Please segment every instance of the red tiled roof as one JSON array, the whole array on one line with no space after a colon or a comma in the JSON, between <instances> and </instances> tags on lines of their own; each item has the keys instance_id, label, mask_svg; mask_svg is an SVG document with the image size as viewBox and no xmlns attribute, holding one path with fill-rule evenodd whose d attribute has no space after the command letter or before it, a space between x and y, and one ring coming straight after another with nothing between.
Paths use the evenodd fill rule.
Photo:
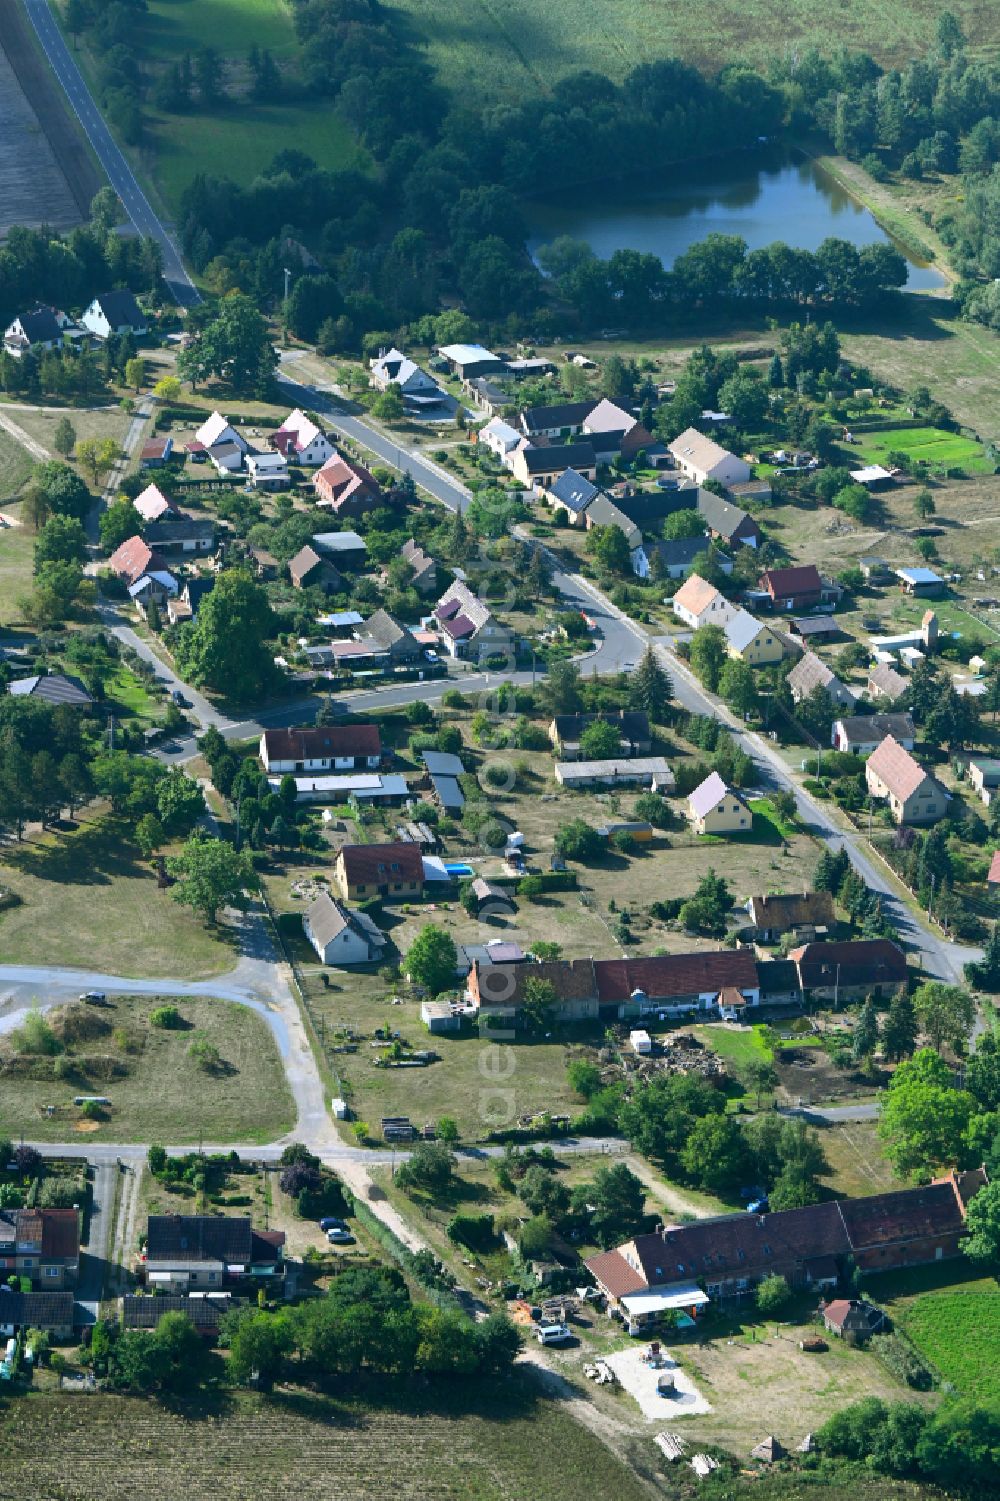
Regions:
<instances>
[{"instance_id":1,"label":"red tiled roof","mask_svg":"<svg viewBox=\"0 0 1000 1501\"><path fill-rule=\"evenodd\" d=\"M923 1187L899 1190L858 1200L841 1200L840 1208L845 1226L853 1248L858 1249L896 1244L904 1240L938 1236L962 1230L964 1219L953 1188L948 1182Z\"/></svg>"},{"instance_id":2,"label":"red tiled roof","mask_svg":"<svg viewBox=\"0 0 1000 1501\"><path fill-rule=\"evenodd\" d=\"M340 851L347 880L351 885L364 884L382 884L393 881L423 881L423 864L419 845L399 842L358 846L346 844Z\"/></svg>"},{"instance_id":3,"label":"red tiled roof","mask_svg":"<svg viewBox=\"0 0 1000 1501\"><path fill-rule=\"evenodd\" d=\"M266 730L263 737L268 760L303 760L327 756L377 756L381 754L380 732L375 724L349 724L347 725L323 726Z\"/></svg>"},{"instance_id":4,"label":"red tiled roof","mask_svg":"<svg viewBox=\"0 0 1000 1501\"><path fill-rule=\"evenodd\" d=\"M617 1298L645 1290L646 1285L642 1276L633 1270L619 1250L599 1253L587 1259L585 1264L600 1284L612 1297Z\"/></svg>"},{"instance_id":5,"label":"red tiled roof","mask_svg":"<svg viewBox=\"0 0 1000 1501\"><path fill-rule=\"evenodd\" d=\"M166 570L167 563L138 535L126 540L109 558L109 567L117 576L127 579L128 583L133 583L145 573L157 569Z\"/></svg>"},{"instance_id":6,"label":"red tiled roof","mask_svg":"<svg viewBox=\"0 0 1000 1501\"><path fill-rule=\"evenodd\" d=\"M786 568L766 570L762 575L761 582L774 599L810 593L819 593L822 589L822 580L814 564Z\"/></svg>"},{"instance_id":7,"label":"red tiled roof","mask_svg":"<svg viewBox=\"0 0 1000 1501\"><path fill-rule=\"evenodd\" d=\"M42 1222L42 1257L48 1257L75 1259L79 1256L80 1237L79 1216L76 1210L70 1209L45 1209L41 1210Z\"/></svg>"},{"instance_id":8,"label":"red tiled roof","mask_svg":"<svg viewBox=\"0 0 1000 1501\"><path fill-rule=\"evenodd\" d=\"M992 857L987 880L989 885L995 885L1000 884L1000 850L996 850Z\"/></svg>"},{"instance_id":9,"label":"red tiled roof","mask_svg":"<svg viewBox=\"0 0 1000 1501\"><path fill-rule=\"evenodd\" d=\"M481 1009L488 1010L492 1005L513 1008L523 1004L527 982L531 980L548 981L553 987L558 1002L589 1000L597 998L596 963L591 958L566 961L560 960L526 964L482 964L477 960L473 966L475 988Z\"/></svg>"},{"instance_id":10,"label":"red tiled roof","mask_svg":"<svg viewBox=\"0 0 1000 1501\"><path fill-rule=\"evenodd\" d=\"M876 775L893 796L904 802L916 792L929 776L911 754L890 735L881 742L869 758L866 767Z\"/></svg>"},{"instance_id":11,"label":"red tiled roof","mask_svg":"<svg viewBox=\"0 0 1000 1501\"><path fill-rule=\"evenodd\" d=\"M726 988L755 989L759 983L756 963L750 949L699 952L644 958L594 961L599 998L602 1003L627 1000L635 990L641 990L653 1000L720 991Z\"/></svg>"}]
</instances>

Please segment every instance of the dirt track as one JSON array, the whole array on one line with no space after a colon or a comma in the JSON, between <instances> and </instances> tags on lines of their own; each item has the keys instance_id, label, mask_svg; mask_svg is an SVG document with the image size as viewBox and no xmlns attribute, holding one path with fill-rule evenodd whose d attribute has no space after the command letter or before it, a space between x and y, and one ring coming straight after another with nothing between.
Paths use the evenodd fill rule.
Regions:
<instances>
[{"instance_id":1,"label":"dirt track","mask_svg":"<svg viewBox=\"0 0 1000 1501\"><path fill-rule=\"evenodd\" d=\"M0 45L13 79L0 58L0 108L4 124L0 146L0 200L4 204L0 234L14 222L66 224L86 220L91 200L105 180L68 105L61 86L37 46L20 0L2 0L0 7Z\"/></svg>"}]
</instances>

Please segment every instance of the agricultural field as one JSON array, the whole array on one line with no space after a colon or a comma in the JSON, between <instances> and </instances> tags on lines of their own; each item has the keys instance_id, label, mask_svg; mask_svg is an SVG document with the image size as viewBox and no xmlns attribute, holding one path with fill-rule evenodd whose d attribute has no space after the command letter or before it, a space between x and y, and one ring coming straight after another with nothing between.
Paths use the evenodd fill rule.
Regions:
<instances>
[{"instance_id":1,"label":"agricultural field","mask_svg":"<svg viewBox=\"0 0 1000 1501\"><path fill-rule=\"evenodd\" d=\"M774 8L767 0L726 0L716 7L679 7L662 0L640 5L634 0L560 0L540 7L528 0L480 0L472 7L459 0L441 0L431 8L422 0L391 0L391 7L409 19L414 36L428 39L430 57L444 83L475 104L491 97L517 98L528 92L545 92L562 75L587 68L619 79L640 63L677 56L714 74L724 60L746 59L765 68L775 53ZM882 61L902 65L934 44L937 10L925 0L874 7L863 0L848 0L837 12L838 44L871 52ZM780 11L780 47L786 50L828 45L830 15L822 0L789 0ZM961 0L953 7L976 50L994 47L995 38L986 15L972 0Z\"/></svg>"},{"instance_id":2,"label":"agricultural field","mask_svg":"<svg viewBox=\"0 0 1000 1501\"><path fill-rule=\"evenodd\" d=\"M12 1137L23 1133L38 1140L63 1140L74 1132L98 1141L270 1141L293 1127L295 1114L278 1050L265 1020L237 1003L205 998L179 1000L182 1025L173 1031L152 1025L150 1015L163 1001L155 997L111 997L101 1008L75 1003L52 1011L47 1019L62 1051L53 1055L19 1052L16 1035L4 1037L0 1057L0 1132ZM89 1116L73 1104L74 1095L106 1095L112 1103ZM194 1040L216 1048L219 1062L206 1069L189 1053Z\"/></svg>"},{"instance_id":3,"label":"agricultural field","mask_svg":"<svg viewBox=\"0 0 1000 1501\"><path fill-rule=\"evenodd\" d=\"M231 968L236 958L225 928L211 932L192 911L174 902L168 891L159 890L149 865L142 861L121 823L90 810L77 822L5 847L0 864L0 883L20 897L20 904L0 913L0 961L13 964L51 964L52 956L53 911L58 913L59 957L63 965L111 974L188 979L206 978Z\"/></svg>"},{"instance_id":4,"label":"agricultural field","mask_svg":"<svg viewBox=\"0 0 1000 1501\"><path fill-rule=\"evenodd\" d=\"M565 1403L542 1400L528 1378L478 1390L453 1387L386 1390L327 1397L283 1388L267 1399L238 1394L177 1408L101 1395L83 1402L71 1397L33 1397L11 1404L0 1418L4 1462L0 1498L56 1494L64 1501L127 1501L152 1489L164 1501L241 1501L248 1496L294 1495L300 1501L328 1501L332 1486L353 1501L380 1501L390 1492L399 1501L507 1501L530 1496L533 1501L576 1501L582 1493L616 1497L616 1501L644 1501L649 1490L596 1436L575 1422ZM647 1464L657 1469L650 1446Z\"/></svg>"},{"instance_id":5,"label":"agricultural field","mask_svg":"<svg viewBox=\"0 0 1000 1501\"><path fill-rule=\"evenodd\" d=\"M946 1381L950 1382L963 1397L984 1404L994 1404L1000 1395L1000 1376L997 1371L996 1353L1000 1332L1000 1290L991 1278L970 1287L930 1293L918 1297L898 1316L902 1326L919 1350Z\"/></svg>"}]
</instances>

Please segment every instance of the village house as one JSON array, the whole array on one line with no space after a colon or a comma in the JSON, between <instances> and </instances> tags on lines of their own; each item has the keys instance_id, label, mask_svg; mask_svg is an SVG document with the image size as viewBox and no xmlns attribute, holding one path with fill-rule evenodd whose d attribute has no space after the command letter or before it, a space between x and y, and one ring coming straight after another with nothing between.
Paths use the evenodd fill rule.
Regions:
<instances>
[{"instance_id":1,"label":"village house","mask_svg":"<svg viewBox=\"0 0 1000 1501\"><path fill-rule=\"evenodd\" d=\"M323 964L341 967L380 962L388 941L368 914L351 909L324 892L316 896L303 916L303 931Z\"/></svg>"},{"instance_id":2,"label":"village house","mask_svg":"<svg viewBox=\"0 0 1000 1501\"><path fill-rule=\"evenodd\" d=\"M140 451L140 469L151 469L162 468L166 466L173 452L173 438L169 436L152 438L145 441Z\"/></svg>"},{"instance_id":3,"label":"village house","mask_svg":"<svg viewBox=\"0 0 1000 1501\"><path fill-rule=\"evenodd\" d=\"M734 659L743 661L752 667L760 667L780 662L784 655L784 646L777 633L770 627L757 620L746 609L740 608L723 623L728 655Z\"/></svg>"},{"instance_id":4,"label":"village house","mask_svg":"<svg viewBox=\"0 0 1000 1501\"><path fill-rule=\"evenodd\" d=\"M13 1273L48 1292L75 1287L78 1278L80 1250L80 1217L77 1208L9 1208L0 1210L0 1281L6 1282Z\"/></svg>"},{"instance_id":5,"label":"village house","mask_svg":"<svg viewBox=\"0 0 1000 1501\"><path fill-rule=\"evenodd\" d=\"M760 579L760 587L769 595L773 608L780 611L806 610L820 604L829 594L815 564L765 570Z\"/></svg>"},{"instance_id":6,"label":"village house","mask_svg":"<svg viewBox=\"0 0 1000 1501\"><path fill-rule=\"evenodd\" d=\"M165 1214L148 1216L146 1245L138 1266L139 1276L149 1286L173 1292L200 1290L219 1290L248 1281L277 1281L284 1277L283 1248L286 1234L282 1231L254 1231L250 1216L196 1215Z\"/></svg>"},{"instance_id":7,"label":"village house","mask_svg":"<svg viewBox=\"0 0 1000 1501\"><path fill-rule=\"evenodd\" d=\"M506 463L522 442L522 434L500 417L496 417L478 431L478 442L495 455L501 462Z\"/></svg>"},{"instance_id":8,"label":"village house","mask_svg":"<svg viewBox=\"0 0 1000 1501\"><path fill-rule=\"evenodd\" d=\"M634 459L638 453L651 447L654 443L653 435L632 415L606 398L595 404L583 420L582 434L590 439L599 463L611 464L620 456L628 460Z\"/></svg>"},{"instance_id":9,"label":"village house","mask_svg":"<svg viewBox=\"0 0 1000 1501\"><path fill-rule=\"evenodd\" d=\"M167 600L167 616L170 624L179 624L188 620L194 620L204 599L212 590L215 580L214 576L192 576L185 579L182 585L179 596Z\"/></svg>"},{"instance_id":10,"label":"village house","mask_svg":"<svg viewBox=\"0 0 1000 1501\"><path fill-rule=\"evenodd\" d=\"M683 579L687 577L698 560L706 557L711 545L711 540L706 533L704 537L662 540L658 539L646 539L642 545L647 567L636 570L643 577L650 576L673 580ZM720 556L719 565L722 573L731 574L733 570L732 561Z\"/></svg>"},{"instance_id":11,"label":"village house","mask_svg":"<svg viewBox=\"0 0 1000 1501\"><path fill-rule=\"evenodd\" d=\"M455 580L441 597L434 609L434 619L442 634L446 649L453 658L483 660L495 656L511 657L514 647L513 633L496 619L490 608L462 580Z\"/></svg>"},{"instance_id":12,"label":"village house","mask_svg":"<svg viewBox=\"0 0 1000 1501\"><path fill-rule=\"evenodd\" d=\"M135 536L128 539L112 553L108 561L109 570L128 585L133 584L146 573L167 570L166 560L159 554L140 536Z\"/></svg>"},{"instance_id":13,"label":"village house","mask_svg":"<svg viewBox=\"0 0 1000 1501\"><path fill-rule=\"evenodd\" d=\"M337 855L334 867L334 879L341 896L348 901L366 901L379 896L395 902L408 900L422 895L424 887L423 859L419 845L405 842L343 846Z\"/></svg>"},{"instance_id":14,"label":"village house","mask_svg":"<svg viewBox=\"0 0 1000 1501\"><path fill-rule=\"evenodd\" d=\"M614 787L635 786L668 793L675 787L675 777L662 755L619 760L609 759L579 760L554 763L554 777L559 784L574 791L592 787Z\"/></svg>"},{"instance_id":15,"label":"village house","mask_svg":"<svg viewBox=\"0 0 1000 1501\"><path fill-rule=\"evenodd\" d=\"M295 409L286 418L279 429L271 435L272 445L277 452L285 457L288 462L307 467L323 466L334 454L333 444L312 419L299 409Z\"/></svg>"},{"instance_id":16,"label":"village house","mask_svg":"<svg viewBox=\"0 0 1000 1501\"><path fill-rule=\"evenodd\" d=\"M404 398L416 396L440 396L440 389L435 380L425 372L411 359L394 347L369 361L369 384L382 394L392 386L397 387Z\"/></svg>"},{"instance_id":17,"label":"village house","mask_svg":"<svg viewBox=\"0 0 1000 1501\"><path fill-rule=\"evenodd\" d=\"M193 1294L189 1296L161 1292L154 1294L125 1294L121 1300L121 1322L124 1329L155 1330L166 1314L181 1313L191 1321L198 1333L208 1340L217 1336L222 1318L234 1309L245 1305L245 1299L236 1298L228 1293Z\"/></svg>"},{"instance_id":18,"label":"village house","mask_svg":"<svg viewBox=\"0 0 1000 1501\"><path fill-rule=\"evenodd\" d=\"M218 443L206 451L208 459L217 472L221 476L238 473L243 467L244 463L248 456L248 450L237 443L227 441Z\"/></svg>"},{"instance_id":19,"label":"village house","mask_svg":"<svg viewBox=\"0 0 1000 1501\"><path fill-rule=\"evenodd\" d=\"M208 556L214 551L216 540L216 525L212 517L195 517L181 511L172 511L146 525L143 530L144 539L155 551L164 555L177 554L185 558Z\"/></svg>"},{"instance_id":20,"label":"village house","mask_svg":"<svg viewBox=\"0 0 1000 1501\"><path fill-rule=\"evenodd\" d=\"M467 979L467 995L480 1014L502 1017L518 1027L529 981L542 981L552 986L555 996L551 1011L551 1020L561 1022L596 1020L600 1013L594 959L574 959L530 963L484 965L476 959Z\"/></svg>"},{"instance_id":21,"label":"village house","mask_svg":"<svg viewBox=\"0 0 1000 1501\"><path fill-rule=\"evenodd\" d=\"M752 472L749 464L726 450L712 439L693 428L689 428L668 445L669 451L677 465L685 475L697 485L702 486L710 479L725 487L750 480Z\"/></svg>"},{"instance_id":22,"label":"village house","mask_svg":"<svg viewBox=\"0 0 1000 1501\"><path fill-rule=\"evenodd\" d=\"M277 776L352 770L377 770L381 763L382 749L378 725L361 723L264 730L259 743L259 757L266 773Z\"/></svg>"},{"instance_id":23,"label":"village house","mask_svg":"<svg viewBox=\"0 0 1000 1501\"><path fill-rule=\"evenodd\" d=\"M312 478L318 505L329 509L337 516L359 516L379 505L382 500L381 488L370 472L361 464L350 461L335 453Z\"/></svg>"},{"instance_id":24,"label":"village house","mask_svg":"<svg viewBox=\"0 0 1000 1501\"><path fill-rule=\"evenodd\" d=\"M143 337L148 333L148 321L132 292L123 288L97 295L91 302L81 317L81 325L98 338L105 340L113 335Z\"/></svg>"},{"instance_id":25,"label":"village house","mask_svg":"<svg viewBox=\"0 0 1000 1501\"><path fill-rule=\"evenodd\" d=\"M246 464L251 488L267 492L279 491L288 488L291 483L287 459L282 452L267 451L246 456Z\"/></svg>"},{"instance_id":26,"label":"village house","mask_svg":"<svg viewBox=\"0 0 1000 1501\"><path fill-rule=\"evenodd\" d=\"M741 1011L761 1003L761 971L769 966L756 964L752 951L746 948L594 961L600 1015L603 1020L625 1019L665 1012L675 1015L696 1012L720 1014L728 1003Z\"/></svg>"},{"instance_id":27,"label":"village house","mask_svg":"<svg viewBox=\"0 0 1000 1501\"><path fill-rule=\"evenodd\" d=\"M143 619L148 619L151 606L160 611L166 609L170 600L179 594L179 585L177 579L166 569L150 570L128 586L127 591L130 599L135 605Z\"/></svg>"},{"instance_id":28,"label":"village house","mask_svg":"<svg viewBox=\"0 0 1000 1501\"><path fill-rule=\"evenodd\" d=\"M710 1299L750 1296L764 1277L782 1275L794 1289L836 1289L841 1267L853 1261L862 1274L927 1264L959 1255L968 1201L987 1180L983 1170L971 1173L953 1174L926 1186L891 1191L865 1198L834 1201L768 1214L738 1214L661 1227L587 1259L585 1263L607 1300L607 1313L621 1313L630 1329L633 1310L644 1316L679 1307L696 1315Z\"/></svg>"},{"instance_id":29,"label":"village house","mask_svg":"<svg viewBox=\"0 0 1000 1501\"><path fill-rule=\"evenodd\" d=\"M582 433L585 420L596 405L591 399L523 409L519 416L519 423L522 433L532 442L543 440L565 440Z\"/></svg>"},{"instance_id":30,"label":"village house","mask_svg":"<svg viewBox=\"0 0 1000 1501\"><path fill-rule=\"evenodd\" d=\"M675 616L694 631L708 624L722 626L736 612L738 607L725 598L717 588L699 575L691 574L672 598L672 609Z\"/></svg>"},{"instance_id":31,"label":"village house","mask_svg":"<svg viewBox=\"0 0 1000 1501\"><path fill-rule=\"evenodd\" d=\"M601 493L599 487L570 467L556 477L554 481L545 490L545 499L552 510L563 512L570 525L579 524L590 505Z\"/></svg>"},{"instance_id":32,"label":"village house","mask_svg":"<svg viewBox=\"0 0 1000 1501\"><path fill-rule=\"evenodd\" d=\"M40 1329L58 1342L72 1339L77 1323L76 1304L72 1291L34 1291L26 1293L14 1290L5 1283L0 1288L0 1335L6 1340L23 1330Z\"/></svg>"},{"instance_id":33,"label":"village house","mask_svg":"<svg viewBox=\"0 0 1000 1501\"><path fill-rule=\"evenodd\" d=\"M757 941L764 943L774 942L789 933L812 939L834 927L836 920L832 894L827 891L803 892L799 893L752 896L746 906Z\"/></svg>"},{"instance_id":34,"label":"village house","mask_svg":"<svg viewBox=\"0 0 1000 1501\"><path fill-rule=\"evenodd\" d=\"M15 358L19 358L28 353L42 352L62 348L67 335L76 328L75 322L62 311L53 307L38 306L33 310L17 317L7 327L4 334L4 351Z\"/></svg>"},{"instance_id":35,"label":"village house","mask_svg":"<svg viewBox=\"0 0 1000 1501\"><path fill-rule=\"evenodd\" d=\"M912 715L908 713L877 713L872 715L851 716L836 720L832 726L831 743L835 749L860 755L867 755L874 751L884 738L890 736L907 751L913 751L916 733Z\"/></svg>"},{"instance_id":36,"label":"village house","mask_svg":"<svg viewBox=\"0 0 1000 1501\"><path fill-rule=\"evenodd\" d=\"M195 434L196 441L203 446L205 450L210 450L220 445L226 446L235 445L245 453L249 451L249 445L236 428L232 426L224 416L216 410L208 417Z\"/></svg>"},{"instance_id":37,"label":"village house","mask_svg":"<svg viewBox=\"0 0 1000 1501\"><path fill-rule=\"evenodd\" d=\"M292 588L299 589L318 587L326 593L338 593L343 587L343 581L339 572L331 559L324 557L311 546L306 543L289 562L288 567Z\"/></svg>"},{"instance_id":38,"label":"village house","mask_svg":"<svg viewBox=\"0 0 1000 1501\"><path fill-rule=\"evenodd\" d=\"M548 725L548 736L556 754L564 761L578 760L581 754L580 741L582 735L589 727L598 722L611 724L619 733L619 754L624 757L645 756L651 752L652 738L648 715L645 711L618 710L604 713L588 713L556 715Z\"/></svg>"},{"instance_id":39,"label":"village house","mask_svg":"<svg viewBox=\"0 0 1000 1501\"><path fill-rule=\"evenodd\" d=\"M880 663L869 670L866 686L866 693L870 699L886 698L892 701L898 700L908 687L907 678L887 663Z\"/></svg>"},{"instance_id":40,"label":"village house","mask_svg":"<svg viewBox=\"0 0 1000 1501\"><path fill-rule=\"evenodd\" d=\"M513 474L526 490L541 493L549 489L561 473L567 469L574 469L585 479L596 480L597 462L594 450L590 443L581 441L555 445L534 446L525 438L510 457L509 466Z\"/></svg>"},{"instance_id":41,"label":"village house","mask_svg":"<svg viewBox=\"0 0 1000 1501\"><path fill-rule=\"evenodd\" d=\"M412 572L409 583L418 593L425 594L435 592L437 585L437 562L411 537L404 543L400 554L404 561L410 565Z\"/></svg>"},{"instance_id":42,"label":"village house","mask_svg":"<svg viewBox=\"0 0 1000 1501\"><path fill-rule=\"evenodd\" d=\"M712 538L731 547L741 546L758 547L762 539L759 526L752 516L738 506L711 491L698 488L696 508Z\"/></svg>"},{"instance_id":43,"label":"village house","mask_svg":"<svg viewBox=\"0 0 1000 1501\"><path fill-rule=\"evenodd\" d=\"M891 736L887 736L870 756L865 765L866 781L870 796L888 801L892 815L897 824L929 824L937 822L946 813L948 798L943 786L919 765L910 753Z\"/></svg>"},{"instance_id":44,"label":"village house","mask_svg":"<svg viewBox=\"0 0 1000 1501\"><path fill-rule=\"evenodd\" d=\"M373 655L385 657L391 666L404 666L413 664L421 658L423 650L409 629L384 609L379 609L371 615L357 633L357 641Z\"/></svg>"},{"instance_id":45,"label":"village house","mask_svg":"<svg viewBox=\"0 0 1000 1501\"><path fill-rule=\"evenodd\" d=\"M133 506L144 522L154 522L179 512L175 502L163 493L155 483L151 483L133 500Z\"/></svg>"},{"instance_id":46,"label":"village house","mask_svg":"<svg viewBox=\"0 0 1000 1501\"><path fill-rule=\"evenodd\" d=\"M752 813L740 794L727 786L718 773L713 771L690 795L688 801L689 815L695 833L719 835L749 832L752 828Z\"/></svg>"},{"instance_id":47,"label":"village house","mask_svg":"<svg viewBox=\"0 0 1000 1501\"><path fill-rule=\"evenodd\" d=\"M585 510L583 516L585 528L589 530L600 527L614 526L623 532L631 555L633 569L636 569L637 556L642 546L642 532L638 525L634 522L603 493L598 493Z\"/></svg>"},{"instance_id":48,"label":"village house","mask_svg":"<svg viewBox=\"0 0 1000 1501\"><path fill-rule=\"evenodd\" d=\"M93 704L93 698L81 680L73 676L57 673L49 673L14 679L7 684L7 692L16 696L27 696L52 705L67 704L73 707L88 707Z\"/></svg>"},{"instance_id":49,"label":"village house","mask_svg":"<svg viewBox=\"0 0 1000 1501\"><path fill-rule=\"evenodd\" d=\"M788 957L796 965L802 992L813 1000L826 1000L838 1005L842 1002L865 998L870 994L880 999L907 983L908 974L905 954L896 943L886 939L811 942L790 951Z\"/></svg>"},{"instance_id":50,"label":"village house","mask_svg":"<svg viewBox=\"0 0 1000 1501\"><path fill-rule=\"evenodd\" d=\"M808 698L817 689L823 689L835 705L853 709L857 700L853 690L841 682L831 668L813 652L806 652L790 671L786 680L794 703L798 704Z\"/></svg>"},{"instance_id":51,"label":"village house","mask_svg":"<svg viewBox=\"0 0 1000 1501\"><path fill-rule=\"evenodd\" d=\"M822 1306L823 1325L827 1331L855 1347L864 1345L875 1335L889 1328L889 1322L884 1312L875 1305L863 1299L836 1299Z\"/></svg>"}]
</instances>

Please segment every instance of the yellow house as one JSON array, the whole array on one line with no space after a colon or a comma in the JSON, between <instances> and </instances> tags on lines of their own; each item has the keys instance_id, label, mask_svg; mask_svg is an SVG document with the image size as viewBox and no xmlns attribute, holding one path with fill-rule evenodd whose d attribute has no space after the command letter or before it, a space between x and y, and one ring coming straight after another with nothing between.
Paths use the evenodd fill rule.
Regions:
<instances>
[{"instance_id":1,"label":"yellow house","mask_svg":"<svg viewBox=\"0 0 1000 1501\"><path fill-rule=\"evenodd\" d=\"M723 834L750 832L752 825L752 813L740 794L730 789L717 772L713 772L689 796L689 815L695 832L699 834Z\"/></svg>"},{"instance_id":2,"label":"yellow house","mask_svg":"<svg viewBox=\"0 0 1000 1501\"><path fill-rule=\"evenodd\" d=\"M779 637L770 626L757 620L747 611L742 608L723 623L729 657L744 661L754 668L771 665L781 661L784 655L784 647Z\"/></svg>"}]
</instances>

